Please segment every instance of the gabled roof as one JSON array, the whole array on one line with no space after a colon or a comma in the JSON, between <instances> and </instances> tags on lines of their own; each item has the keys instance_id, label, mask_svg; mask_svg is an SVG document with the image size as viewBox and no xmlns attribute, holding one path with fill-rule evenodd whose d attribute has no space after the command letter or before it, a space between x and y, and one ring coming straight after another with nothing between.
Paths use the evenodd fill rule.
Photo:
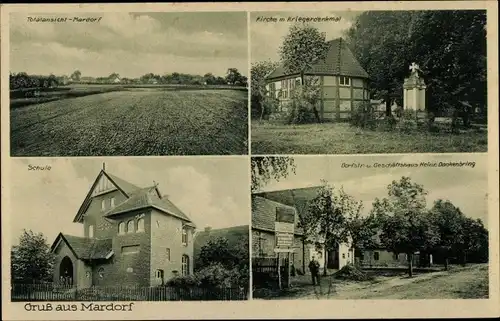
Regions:
<instances>
[{"instance_id":1,"label":"gabled roof","mask_svg":"<svg viewBox=\"0 0 500 321\"><path fill-rule=\"evenodd\" d=\"M151 187L143 188L135 191L129 195L129 198L105 214L106 218L135 210L147 208L151 207L170 215L174 216L188 223L194 227L194 224L189 217L185 214L177 207L165 196L159 196L161 195L156 185ZM152 196L153 191L155 192Z\"/></svg>"},{"instance_id":2,"label":"gabled roof","mask_svg":"<svg viewBox=\"0 0 500 321\"><path fill-rule=\"evenodd\" d=\"M236 246L242 240L249 240L249 225L244 225L240 226L236 226L227 228L204 230L196 233L194 239L194 257L196 258L200 252L202 247L210 240L215 240L219 238L223 238L227 239L229 246Z\"/></svg>"},{"instance_id":3,"label":"gabled roof","mask_svg":"<svg viewBox=\"0 0 500 321\"><path fill-rule=\"evenodd\" d=\"M329 46L328 52L325 60L319 61L312 66L311 70L304 71L306 74L325 75L338 75L363 78L369 78L368 74L359 63L345 42L341 37L328 42ZM282 64L270 74L265 79L272 79L286 76L291 74L287 73Z\"/></svg>"},{"instance_id":4,"label":"gabled roof","mask_svg":"<svg viewBox=\"0 0 500 321\"><path fill-rule=\"evenodd\" d=\"M185 221L186 224L195 228L195 226L191 219L169 200L166 196L162 196L157 186L141 188L103 170L101 170L89 191L77 214L74 219L74 222L81 222L84 214L91 202L93 190L103 175L105 175L117 188L126 198L126 200L116 206L106 213L105 216L109 217L131 211L150 207L155 208L165 213L176 217Z\"/></svg>"},{"instance_id":5,"label":"gabled roof","mask_svg":"<svg viewBox=\"0 0 500 321\"><path fill-rule=\"evenodd\" d=\"M60 233L56 238L51 247L51 252L55 251L55 250L60 242L65 242L66 244L75 256L76 257L81 260L89 260L106 259L110 258L113 254L112 247L112 239L93 239L81 237L74 236L66 234Z\"/></svg>"},{"instance_id":6,"label":"gabled roof","mask_svg":"<svg viewBox=\"0 0 500 321\"><path fill-rule=\"evenodd\" d=\"M117 188L121 192L127 197L136 190L140 188L117 177L108 173L103 170L101 170L97 176L93 184L89 190L74 219L73 222L82 222L83 215L87 209L91 202L92 197L92 193L94 189L100 180L103 175L107 177Z\"/></svg>"}]
</instances>

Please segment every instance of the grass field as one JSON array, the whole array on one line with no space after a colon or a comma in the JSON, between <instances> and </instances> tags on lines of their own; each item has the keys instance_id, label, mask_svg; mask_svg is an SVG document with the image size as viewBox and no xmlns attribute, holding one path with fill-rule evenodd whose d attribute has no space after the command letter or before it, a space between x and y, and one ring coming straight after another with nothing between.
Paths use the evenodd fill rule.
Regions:
<instances>
[{"instance_id":1,"label":"grass field","mask_svg":"<svg viewBox=\"0 0 500 321\"><path fill-rule=\"evenodd\" d=\"M280 293L276 292L258 293L253 296L268 299L347 299L351 300L360 299L389 299L393 300L404 299L483 299L488 298L489 289L488 264L471 264L465 267L457 266L452 266L449 271L415 273L413 278L408 278L406 272L392 274L372 272L373 280L360 282L335 279L329 276L321 278L321 286L311 286L310 276L302 276L294 279L290 289Z\"/></svg>"},{"instance_id":2,"label":"grass field","mask_svg":"<svg viewBox=\"0 0 500 321\"><path fill-rule=\"evenodd\" d=\"M114 91L32 105L10 110L11 156L85 156L182 155L247 154L248 125L247 118L247 95L246 91L220 90L177 90L130 89L123 91Z\"/></svg>"},{"instance_id":3,"label":"grass field","mask_svg":"<svg viewBox=\"0 0 500 321\"><path fill-rule=\"evenodd\" d=\"M470 152L487 152L487 132L472 130L466 133L457 134L420 132L408 134L397 132L390 132L363 130L353 127L346 123L327 123L321 124L287 125L276 124L268 122L252 121L252 144L251 148L252 154L358 154L363 153L367 154L386 153L423 153Z\"/></svg>"}]
</instances>

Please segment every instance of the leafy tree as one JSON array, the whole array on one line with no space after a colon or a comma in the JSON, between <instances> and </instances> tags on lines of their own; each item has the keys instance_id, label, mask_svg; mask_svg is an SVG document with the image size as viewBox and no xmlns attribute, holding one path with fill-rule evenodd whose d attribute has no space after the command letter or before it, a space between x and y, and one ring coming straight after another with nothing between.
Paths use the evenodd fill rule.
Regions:
<instances>
[{"instance_id":1,"label":"leafy tree","mask_svg":"<svg viewBox=\"0 0 500 321\"><path fill-rule=\"evenodd\" d=\"M473 219L466 216L462 223L463 237L458 245L458 252L461 258L462 265L465 265L468 261L469 255L473 255L477 261L482 262L488 262L488 232L480 219Z\"/></svg>"},{"instance_id":2,"label":"leafy tree","mask_svg":"<svg viewBox=\"0 0 500 321\"><path fill-rule=\"evenodd\" d=\"M356 21L346 33L347 39L357 59L370 76L371 91L374 96L384 100L386 105L386 115L390 117L392 100L396 99L402 105L403 81L408 72L409 60L414 59L418 62L417 58L410 55L412 43L411 38L414 31L414 21L415 13L411 11L367 11L358 16Z\"/></svg>"},{"instance_id":3,"label":"leafy tree","mask_svg":"<svg viewBox=\"0 0 500 321\"><path fill-rule=\"evenodd\" d=\"M28 231L24 230L20 238L18 246L13 247L11 254L11 275L12 283L35 283L43 281L47 281L52 279L52 275L54 260L53 256L50 252L50 248L46 241L46 239L42 233L35 233L30 230Z\"/></svg>"},{"instance_id":4,"label":"leafy tree","mask_svg":"<svg viewBox=\"0 0 500 321\"><path fill-rule=\"evenodd\" d=\"M478 106L486 106L486 12L482 10L439 10L435 11L374 11L362 13L346 34L356 57L371 76L370 86L375 96L384 99L386 103L386 112L389 116L391 100L396 99L401 105L403 92L402 88L403 80L409 74L408 65L417 61L427 84L428 110L438 114L451 109L456 117L462 117L467 126L469 122L469 116L472 111L471 105Z\"/></svg>"},{"instance_id":5,"label":"leafy tree","mask_svg":"<svg viewBox=\"0 0 500 321\"><path fill-rule=\"evenodd\" d=\"M250 73L251 75L251 101L252 111L257 111L260 115L261 120L266 112L267 112L264 107L263 101L267 95L266 84L265 77L278 67L279 63L274 62L270 61L263 61L257 62L252 64Z\"/></svg>"},{"instance_id":6,"label":"leafy tree","mask_svg":"<svg viewBox=\"0 0 500 321\"><path fill-rule=\"evenodd\" d=\"M304 74L313 67L312 66L322 60L326 59L329 45L326 41L326 34L321 32L316 28L307 24L295 24L290 27L288 34L284 38L283 42L279 50L280 58L284 68L287 73L292 74L298 73L300 76L302 85L306 84ZM319 123L320 119L316 104L311 107L317 120Z\"/></svg>"},{"instance_id":7,"label":"leafy tree","mask_svg":"<svg viewBox=\"0 0 500 321\"><path fill-rule=\"evenodd\" d=\"M212 85L216 84L216 78L212 73L208 73L203 76L204 82L206 82L207 85Z\"/></svg>"},{"instance_id":8,"label":"leafy tree","mask_svg":"<svg viewBox=\"0 0 500 321\"><path fill-rule=\"evenodd\" d=\"M437 226L440 237L440 241L436 246L437 251L444 256L444 260L445 270L448 270L449 256L457 250L459 246L464 240L464 232L463 225L465 217L458 207L456 207L449 201L444 201L440 199L435 202L433 207L430 212L434 224Z\"/></svg>"},{"instance_id":9,"label":"leafy tree","mask_svg":"<svg viewBox=\"0 0 500 321\"><path fill-rule=\"evenodd\" d=\"M80 81L81 76L81 72L78 70L77 70L73 72L70 77L73 81Z\"/></svg>"},{"instance_id":10,"label":"leafy tree","mask_svg":"<svg viewBox=\"0 0 500 321\"><path fill-rule=\"evenodd\" d=\"M306 219L310 225L309 229L317 240L322 240L324 245L325 251L327 253L332 250L337 250L339 244L349 242L352 238L349 220L358 216L361 209L361 203L357 202L341 188L336 190L323 180L323 184L316 196L309 204L309 213ZM326 276L327 269L325 264L324 273Z\"/></svg>"},{"instance_id":11,"label":"leafy tree","mask_svg":"<svg viewBox=\"0 0 500 321\"><path fill-rule=\"evenodd\" d=\"M272 179L278 181L282 178L286 178L291 170L295 175L295 163L293 158L289 157L282 157L266 156L264 157L252 157L251 160L251 188L252 192L256 192L265 185Z\"/></svg>"},{"instance_id":12,"label":"leafy tree","mask_svg":"<svg viewBox=\"0 0 500 321\"><path fill-rule=\"evenodd\" d=\"M412 182L409 177L403 177L398 181L393 181L388 187L388 197L382 200L376 199L373 204L372 214L380 220L381 226L380 241L385 247L395 253L406 253L408 257L408 273L411 278L413 275L413 256L415 252L427 250L439 243L439 233L426 211L426 201L425 197L427 193L423 188L423 186Z\"/></svg>"},{"instance_id":13,"label":"leafy tree","mask_svg":"<svg viewBox=\"0 0 500 321\"><path fill-rule=\"evenodd\" d=\"M231 85L246 85L246 77L245 77L239 72L237 68L230 68L227 70L226 79L227 83Z\"/></svg>"}]
</instances>

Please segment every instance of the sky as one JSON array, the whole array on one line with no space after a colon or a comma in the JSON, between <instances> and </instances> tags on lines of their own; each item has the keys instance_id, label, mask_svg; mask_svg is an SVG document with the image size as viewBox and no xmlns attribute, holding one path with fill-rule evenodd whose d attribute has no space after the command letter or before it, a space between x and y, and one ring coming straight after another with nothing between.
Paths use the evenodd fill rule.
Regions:
<instances>
[{"instance_id":1,"label":"sky","mask_svg":"<svg viewBox=\"0 0 500 321\"><path fill-rule=\"evenodd\" d=\"M249 224L250 204L249 161L244 157L171 157L167 158L103 158L85 158L81 159L61 158L54 159L46 158L12 160L10 172L15 174L15 179L10 180L10 205L11 242L16 245L23 229L30 229L36 232L42 232L50 244L60 232L83 237L83 225L72 221L95 179L102 168L102 163L106 162L106 171L140 187L148 187L153 185L153 180L159 184L160 191L195 222L198 232L208 226L214 229ZM49 165L53 168L49 171L28 171L28 165Z\"/></svg>"},{"instance_id":2,"label":"sky","mask_svg":"<svg viewBox=\"0 0 500 321\"><path fill-rule=\"evenodd\" d=\"M251 61L254 62L266 60L279 61L279 56L278 51L280 46L290 27L294 22L257 22L257 17L275 17L279 19L281 17L287 18L297 16L296 12L253 12L250 16L250 31L251 53ZM322 32L326 32L326 41L331 40L342 36L344 31L351 27L353 20L362 12L321 12L302 12L298 16L303 17L319 17L323 18L330 17L337 17L341 19L336 22L333 18L331 21L311 23L308 24L315 26Z\"/></svg>"},{"instance_id":3,"label":"sky","mask_svg":"<svg viewBox=\"0 0 500 321\"><path fill-rule=\"evenodd\" d=\"M41 15L21 13L13 13L10 17L10 50L11 72L26 72L30 74L42 74L69 75L77 69L85 76L104 77L116 72L122 77L136 78L147 73L163 74L175 72L202 75L209 72L219 76L224 76L229 68L236 68L244 75L248 75L248 41L246 12L171 12L167 13L92 13L78 17L101 17L101 21L95 22L28 22L28 17L72 17L68 14Z\"/></svg>"},{"instance_id":4,"label":"sky","mask_svg":"<svg viewBox=\"0 0 500 321\"><path fill-rule=\"evenodd\" d=\"M325 179L335 188L343 187L344 191L364 204L363 213L366 214L371 210L373 201L376 197L380 198L387 197L387 186L394 180L399 181L402 176L408 176L414 182L422 185L427 192L427 207L431 208L435 200L440 199L449 200L461 209L466 216L483 219L483 223L487 226L488 216L487 192L488 188L487 171L488 164L487 155L483 154L446 154L436 155L414 154L402 156L336 156L332 157L316 156L300 156L294 158L296 165L296 175L291 174L278 182L272 181L261 190L266 191L316 186L321 185L321 180ZM441 167L432 168L428 167L383 169L379 168L343 168L341 163L350 164L385 164L393 162L408 163L433 162L475 162L475 167Z\"/></svg>"}]
</instances>

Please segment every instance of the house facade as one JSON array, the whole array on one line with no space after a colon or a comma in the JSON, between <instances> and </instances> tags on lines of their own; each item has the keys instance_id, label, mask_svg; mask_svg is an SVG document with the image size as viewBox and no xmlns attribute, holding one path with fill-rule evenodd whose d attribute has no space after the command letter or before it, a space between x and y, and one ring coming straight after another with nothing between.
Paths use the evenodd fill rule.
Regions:
<instances>
[{"instance_id":1,"label":"house facade","mask_svg":"<svg viewBox=\"0 0 500 321\"><path fill-rule=\"evenodd\" d=\"M72 222L82 224L84 232L82 237L60 233L51 246L51 250L55 255L54 282L60 282L78 287L123 285L128 286L151 286L163 284L167 280L177 275L187 275L193 273L193 236L196 228L191 220L165 196L161 194L157 185L144 188L138 187L103 170L98 175Z\"/></svg>"},{"instance_id":2,"label":"house facade","mask_svg":"<svg viewBox=\"0 0 500 321\"><path fill-rule=\"evenodd\" d=\"M275 223L277 212L281 209L286 209L295 212L296 217L293 241L293 251L290 255L291 261L295 268L303 270L308 274L308 265L313 256L319 261L321 269L325 266L330 269L339 269L348 264L354 262L354 251L349 243L340 243L336 249L327 251L321 245L323 241L304 237L303 231L299 226L299 217L308 210L308 202L316 196L320 187L304 188L255 193L252 196L252 257L276 257L277 255L274 250L276 246L276 240Z\"/></svg>"},{"instance_id":3,"label":"house facade","mask_svg":"<svg viewBox=\"0 0 500 321\"><path fill-rule=\"evenodd\" d=\"M312 66L311 70L305 71L304 77L307 84L309 78L314 78L315 83L320 86L320 103L318 107L320 116L324 120L339 120L349 118L352 110L362 104L370 102L370 98L368 86L369 75L361 66L345 42L341 37L328 42L329 48L325 60L320 61ZM266 77L266 88L269 95L279 100L279 111L284 111L288 108L287 105L291 100L293 90L297 87L301 85L300 73L291 74L286 72L283 66L279 66Z\"/></svg>"}]
</instances>

